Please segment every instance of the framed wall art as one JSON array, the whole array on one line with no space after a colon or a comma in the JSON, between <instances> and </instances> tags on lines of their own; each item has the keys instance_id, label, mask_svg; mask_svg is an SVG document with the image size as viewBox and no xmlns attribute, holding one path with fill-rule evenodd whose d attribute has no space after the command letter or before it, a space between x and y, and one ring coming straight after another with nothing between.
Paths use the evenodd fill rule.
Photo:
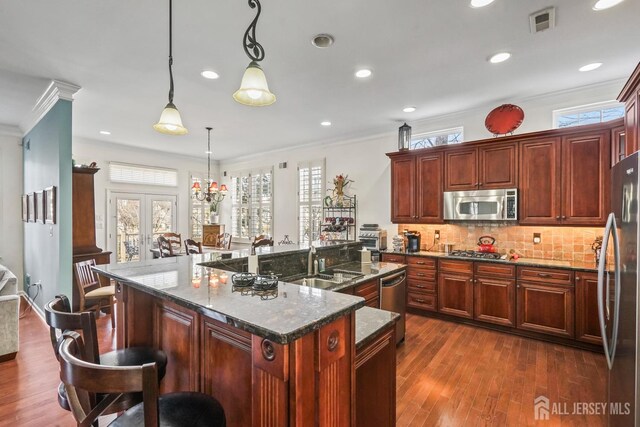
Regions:
<instances>
[{"instance_id":1,"label":"framed wall art","mask_svg":"<svg viewBox=\"0 0 640 427\"><path fill-rule=\"evenodd\" d=\"M31 193L27 195L27 206L28 218L28 222L35 222L35 205L34 201L35 193Z\"/></svg>"},{"instance_id":2,"label":"framed wall art","mask_svg":"<svg viewBox=\"0 0 640 427\"><path fill-rule=\"evenodd\" d=\"M45 189L44 194L44 215L45 223L50 224L56 224L56 194L57 194L55 185Z\"/></svg>"},{"instance_id":3,"label":"framed wall art","mask_svg":"<svg viewBox=\"0 0 640 427\"><path fill-rule=\"evenodd\" d=\"M38 191L34 193L34 198L35 218L35 222L45 223L44 212L44 191Z\"/></svg>"},{"instance_id":4,"label":"framed wall art","mask_svg":"<svg viewBox=\"0 0 640 427\"><path fill-rule=\"evenodd\" d=\"M28 200L28 196L24 193L21 197L22 207L22 221L24 222L28 222L29 218Z\"/></svg>"}]
</instances>

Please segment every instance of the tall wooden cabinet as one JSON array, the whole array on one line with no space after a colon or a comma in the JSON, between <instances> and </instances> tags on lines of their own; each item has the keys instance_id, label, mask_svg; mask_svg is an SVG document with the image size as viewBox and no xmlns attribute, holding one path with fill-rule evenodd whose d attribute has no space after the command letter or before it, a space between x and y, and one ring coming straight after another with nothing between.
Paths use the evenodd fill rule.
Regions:
<instances>
[{"instance_id":1,"label":"tall wooden cabinet","mask_svg":"<svg viewBox=\"0 0 640 427\"><path fill-rule=\"evenodd\" d=\"M639 150L638 141L640 130L640 62L618 96L618 100L625 103L625 147L627 156Z\"/></svg>"},{"instance_id":2,"label":"tall wooden cabinet","mask_svg":"<svg viewBox=\"0 0 640 427\"><path fill-rule=\"evenodd\" d=\"M86 167L74 167L72 177L72 214L73 232L72 236L73 258L73 263L94 259L97 265L109 264L111 252L104 251L96 245L95 210L94 183L94 175L101 169ZM79 294L74 280L72 303L75 310L79 309Z\"/></svg>"},{"instance_id":3,"label":"tall wooden cabinet","mask_svg":"<svg viewBox=\"0 0 640 427\"><path fill-rule=\"evenodd\" d=\"M410 155L403 155L393 158L391 162L392 185L391 190L392 201L391 206L391 214L392 222L401 223L412 223L416 222L439 223L443 222L442 192L443 170L442 152L434 152L418 156Z\"/></svg>"}]
</instances>

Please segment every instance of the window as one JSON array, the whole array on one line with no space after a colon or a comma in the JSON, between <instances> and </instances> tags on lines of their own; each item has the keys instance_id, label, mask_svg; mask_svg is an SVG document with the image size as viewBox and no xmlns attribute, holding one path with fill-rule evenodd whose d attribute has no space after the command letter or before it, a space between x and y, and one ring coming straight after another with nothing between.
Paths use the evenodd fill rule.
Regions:
<instances>
[{"instance_id":1,"label":"window","mask_svg":"<svg viewBox=\"0 0 640 427\"><path fill-rule=\"evenodd\" d=\"M231 232L234 237L241 239L250 239L258 235L272 236L273 211L273 182L273 173L271 169L265 169L231 174L230 186L232 203L231 220Z\"/></svg>"},{"instance_id":2,"label":"window","mask_svg":"<svg viewBox=\"0 0 640 427\"><path fill-rule=\"evenodd\" d=\"M460 143L464 141L464 127L457 127L455 128L447 129L414 135L411 137L410 149L418 149L444 145Z\"/></svg>"},{"instance_id":3,"label":"window","mask_svg":"<svg viewBox=\"0 0 640 427\"><path fill-rule=\"evenodd\" d=\"M191 238L195 240L201 241L202 238L203 224L207 223L206 219L209 214L209 207L206 201L200 201L195 196L196 193L192 186L196 182L200 183L201 187L206 188L202 183L206 180L202 178L203 177L191 175L190 187L189 189L190 193L191 205Z\"/></svg>"},{"instance_id":4,"label":"window","mask_svg":"<svg viewBox=\"0 0 640 427\"><path fill-rule=\"evenodd\" d=\"M563 109L553 111L553 124L554 128L561 128L599 123L616 119L624 116L624 104L612 101L605 102Z\"/></svg>"},{"instance_id":5,"label":"window","mask_svg":"<svg viewBox=\"0 0 640 427\"><path fill-rule=\"evenodd\" d=\"M109 163L109 174L111 182L120 183L173 187L177 187L177 170L158 168L128 164L116 163Z\"/></svg>"},{"instance_id":6,"label":"window","mask_svg":"<svg viewBox=\"0 0 640 427\"><path fill-rule=\"evenodd\" d=\"M298 166L298 218L299 227L298 243L307 243L319 239L320 226L322 219L322 210L324 190L325 159L319 161L300 163Z\"/></svg>"}]
</instances>

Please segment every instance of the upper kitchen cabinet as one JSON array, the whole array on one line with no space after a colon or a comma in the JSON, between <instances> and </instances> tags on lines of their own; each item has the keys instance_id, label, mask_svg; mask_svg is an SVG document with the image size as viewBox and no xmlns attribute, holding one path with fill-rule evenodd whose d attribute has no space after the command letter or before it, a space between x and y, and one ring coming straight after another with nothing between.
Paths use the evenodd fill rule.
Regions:
<instances>
[{"instance_id":1,"label":"upper kitchen cabinet","mask_svg":"<svg viewBox=\"0 0 640 427\"><path fill-rule=\"evenodd\" d=\"M486 143L487 145L469 149L455 149L445 152L446 163L445 172L445 191L479 190L490 189L515 188L517 184L517 143L500 144Z\"/></svg>"},{"instance_id":2,"label":"upper kitchen cabinet","mask_svg":"<svg viewBox=\"0 0 640 427\"><path fill-rule=\"evenodd\" d=\"M577 127L575 133L536 140L526 141L521 144L520 167L520 225L580 225L599 226L604 225L609 204L609 196L608 192L611 150L610 141L610 130L599 129L582 132Z\"/></svg>"},{"instance_id":3,"label":"upper kitchen cabinet","mask_svg":"<svg viewBox=\"0 0 640 427\"><path fill-rule=\"evenodd\" d=\"M625 103L625 147L627 156L638 151L638 138L640 130L640 62L619 94L618 100Z\"/></svg>"},{"instance_id":4,"label":"upper kitchen cabinet","mask_svg":"<svg viewBox=\"0 0 640 427\"><path fill-rule=\"evenodd\" d=\"M443 173L443 159L442 152L438 151L419 155L402 155L392 158L391 165L392 184L391 189L391 220L395 223L411 223L415 222L438 223L443 223L442 193Z\"/></svg>"}]
</instances>

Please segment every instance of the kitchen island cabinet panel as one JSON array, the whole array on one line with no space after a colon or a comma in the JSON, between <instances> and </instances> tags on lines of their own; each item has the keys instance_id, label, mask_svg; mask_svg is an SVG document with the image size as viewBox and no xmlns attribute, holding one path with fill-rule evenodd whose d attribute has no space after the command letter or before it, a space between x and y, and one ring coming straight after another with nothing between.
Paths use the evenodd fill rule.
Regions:
<instances>
[{"instance_id":1,"label":"kitchen island cabinet panel","mask_svg":"<svg viewBox=\"0 0 640 427\"><path fill-rule=\"evenodd\" d=\"M375 279L362 284L355 287L354 295L361 297L365 299L365 305L374 308L380 308L380 283L378 279Z\"/></svg>"},{"instance_id":2,"label":"kitchen island cabinet panel","mask_svg":"<svg viewBox=\"0 0 640 427\"><path fill-rule=\"evenodd\" d=\"M524 225L534 224L539 225L549 224L558 225L561 218L561 145L559 137L523 142L520 147L520 203L519 224Z\"/></svg>"}]
</instances>

